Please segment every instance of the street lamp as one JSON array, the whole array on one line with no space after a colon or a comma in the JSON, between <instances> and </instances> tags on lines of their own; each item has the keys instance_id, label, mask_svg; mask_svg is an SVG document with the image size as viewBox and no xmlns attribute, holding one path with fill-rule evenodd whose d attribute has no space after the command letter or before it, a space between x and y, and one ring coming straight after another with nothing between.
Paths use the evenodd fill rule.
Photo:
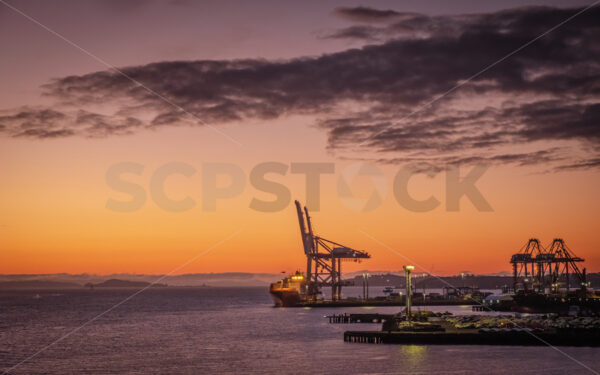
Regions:
<instances>
[{"instance_id":1,"label":"street lamp","mask_svg":"<svg viewBox=\"0 0 600 375\"><path fill-rule=\"evenodd\" d=\"M370 276L368 273L363 273L363 299L366 300L368 299L368 295L369 289L368 280Z\"/></svg>"},{"instance_id":2,"label":"street lamp","mask_svg":"<svg viewBox=\"0 0 600 375\"><path fill-rule=\"evenodd\" d=\"M402 268L404 268L406 277L406 306L407 320L410 321L411 319L411 286L411 271L415 270L414 269L414 266L410 265L406 265Z\"/></svg>"}]
</instances>

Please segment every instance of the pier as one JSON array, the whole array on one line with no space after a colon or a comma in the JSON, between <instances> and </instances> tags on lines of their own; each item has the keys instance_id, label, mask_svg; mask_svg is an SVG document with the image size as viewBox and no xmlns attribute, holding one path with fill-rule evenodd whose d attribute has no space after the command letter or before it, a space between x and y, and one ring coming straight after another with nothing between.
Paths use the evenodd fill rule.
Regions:
<instances>
[{"instance_id":1,"label":"pier","mask_svg":"<svg viewBox=\"0 0 600 375\"><path fill-rule=\"evenodd\" d=\"M302 301L297 303L294 307L362 307L367 306L371 307L388 306L405 306L405 299L371 299L367 300L357 299L341 299L336 301L328 300ZM477 304L478 302L471 300L443 300L439 299L433 300L412 299L412 300L412 306L471 306Z\"/></svg>"},{"instance_id":2,"label":"pier","mask_svg":"<svg viewBox=\"0 0 600 375\"><path fill-rule=\"evenodd\" d=\"M376 313L370 314L348 314L340 314L327 316L329 323L344 323L348 324L353 323L382 323L385 321L393 319L395 315L389 314L380 314Z\"/></svg>"},{"instance_id":3,"label":"pier","mask_svg":"<svg viewBox=\"0 0 600 375\"><path fill-rule=\"evenodd\" d=\"M394 344L419 345L496 345L531 346L545 346L549 344L555 346L581 346L596 347L600 346L600 331L579 330L545 331L529 331L525 329L499 329L495 330L476 330L460 332L405 332L393 331L389 332L375 331L345 331L343 341L351 343Z\"/></svg>"}]
</instances>

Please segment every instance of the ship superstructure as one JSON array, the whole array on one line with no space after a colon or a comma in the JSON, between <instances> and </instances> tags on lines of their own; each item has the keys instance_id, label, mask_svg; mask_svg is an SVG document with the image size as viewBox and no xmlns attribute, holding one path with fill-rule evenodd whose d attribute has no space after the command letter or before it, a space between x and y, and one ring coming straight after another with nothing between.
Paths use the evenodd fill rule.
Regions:
<instances>
[{"instance_id":1,"label":"ship superstructure","mask_svg":"<svg viewBox=\"0 0 600 375\"><path fill-rule=\"evenodd\" d=\"M296 273L270 285L270 292L276 306L282 307L295 306L298 302L306 300L307 292L307 283L305 277L301 272L297 271Z\"/></svg>"}]
</instances>

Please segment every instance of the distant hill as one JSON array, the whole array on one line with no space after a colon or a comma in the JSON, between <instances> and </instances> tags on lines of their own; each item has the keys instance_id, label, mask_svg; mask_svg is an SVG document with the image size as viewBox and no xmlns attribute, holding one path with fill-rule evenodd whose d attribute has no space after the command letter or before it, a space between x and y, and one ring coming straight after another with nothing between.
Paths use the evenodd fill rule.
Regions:
<instances>
[{"instance_id":1,"label":"distant hill","mask_svg":"<svg viewBox=\"0 0 600 375\"><path fill-rule=\"evenodd\" d=\"M100 283L96 284L89 283L85 285L88 287L105 288L141 288L150 286L153 287L167 287L167 284L162 284L158 283L152 284L148 282L142 281L135 281L116 279L110 279Z\"/></svg>"},{"instance_id":2,"label":"distant hill","mask_svg":"<svg viewBox=\"0 0 600 375\"><path fill-rule=\"evenodd\" d=\"M91 284L95 286L121 288L125 287L136 288L144 287L155 280L159 279L170 287L197 287L209 285L213 287L266 287L272 282L279 280L290 272L269 274L263 273L225 272L227 273L196 273L176 275L144 274L132 274L124 273L103 275L93 274L0 274L0 289L28 289L43 288L47 289L78 288ZM504 285L512 285L512 276L503 274L479 275L465 274L464 278L459 276L422 277L422 273L414 272L413 284L420 288L441 288L449 283L456 286L468 286L477 285L483 289L495 289L500 288ZM345 281L353 281L356 286L362 286L362 273L370 273L369 285L374 286L404 286L404 272L400 270L392 271L363 270L354 272L348 272L343 275ZM587 272L588 280L594 288L600 289L600 273ZM117 283L112 286L103 284L111 280L121 281L129 284ZM576 282L575 277L571 282Z\"/></svg>"},{"instance_id":3,"label":"distant hill","mask_svg":"<svg viewBox=\"0 0 600 375\"><path fill-rule=\"evenodd\" d=\"M62 289L81 288L81 284L74 283L68 282L52 281L42 280L21 280L19 281L4 281L0 282L0 289Z\"/></svg>"}]
</instances>

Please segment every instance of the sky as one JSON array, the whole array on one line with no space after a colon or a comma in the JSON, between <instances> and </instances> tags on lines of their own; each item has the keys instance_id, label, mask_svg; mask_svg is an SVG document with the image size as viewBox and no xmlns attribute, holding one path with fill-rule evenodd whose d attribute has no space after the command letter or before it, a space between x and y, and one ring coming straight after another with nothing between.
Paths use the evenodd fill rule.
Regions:
<instances>
[{"instance_id":1,"label":"sky","mask_svg":"<svg viewBox=\"0 0 600 375\"><path fill-rule=\"evenodd\" d=\"M0 273L93 273L294 272L305 264L293 199L309 206L317 235L369 253L373 257L361 263L344 263L343 270L396 270L411 262L419 271L445 275L463 272L490 273L510 270L509 259L532 237L546 245L559 236L582 259L589 272L600 271L598 222L600 174L600 8L589 1L426 1L320 2L116 1L4 1L0 1L0 174ZM307 176L297 171L301 162L332 170L319 176L319 205L307 189ZM266 162L278 164L260 185L255 177ZM277 209L261 212L251 202L280 200ZM211 195L210 170L221 173L213 182L222 197ZM125 213L108 203L133 201ZM430 208L405 199L435 201ZM128 171L112 179L120 167Z\"/></svg>"}]
</instances>

